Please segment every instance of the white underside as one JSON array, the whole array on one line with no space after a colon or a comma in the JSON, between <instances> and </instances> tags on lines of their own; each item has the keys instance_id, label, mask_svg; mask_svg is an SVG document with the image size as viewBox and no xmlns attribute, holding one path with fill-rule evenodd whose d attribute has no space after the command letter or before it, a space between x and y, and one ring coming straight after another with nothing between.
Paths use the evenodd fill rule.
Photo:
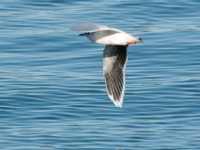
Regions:
<instances>
[{"instance_id":1,"label":"white underside","mask_svg":"<svg viewBox=\"0 0 200 150\"><path fill-rule=\"evenodd\" d=\"M101 32L97 32L99 33L93 33L85 36L89 39L94 42L98 44L113 45L127 45L129 41L130 42L136 40L137 40L137 39L130 35L124 32L114 33L116 34L112 34L105 36L103 33L105 32L102 32L102 35Z\"/></svg>"}]
</instances>

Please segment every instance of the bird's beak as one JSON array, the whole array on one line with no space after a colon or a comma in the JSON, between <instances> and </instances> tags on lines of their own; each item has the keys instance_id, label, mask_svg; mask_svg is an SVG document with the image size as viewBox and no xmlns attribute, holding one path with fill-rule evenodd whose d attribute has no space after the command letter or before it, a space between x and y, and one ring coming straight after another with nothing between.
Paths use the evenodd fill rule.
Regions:
<instances>
[{"instance_id":1,"label":"bird's beak","mask_svg":"<svg viewBox=\"0 0 200 150\"><path fill-rule=\"evenodd\" d=\"M137 38L139 39L139 42L144 43L142 39L141 38Z\"/></svg>"}]
</instances>

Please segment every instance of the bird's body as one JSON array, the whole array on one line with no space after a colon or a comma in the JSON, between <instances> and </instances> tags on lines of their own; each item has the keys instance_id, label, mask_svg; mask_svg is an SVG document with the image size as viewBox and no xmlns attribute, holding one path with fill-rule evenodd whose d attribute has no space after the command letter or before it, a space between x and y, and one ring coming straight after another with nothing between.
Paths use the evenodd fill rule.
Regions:
<instances>
[{"instance_id":1,"label":"bird's body","mask_svg":"<svg viewBox=\"0 0 200 150\"><path fill-rule=\"evenodd\" d=\"M71 31L79 32L81 36L85 36L93 42L99 44L105 44L106 46L104 50L103 57L103 66L104 76L106 84L106 86L109 98L112 100L116 107L122 107L125 88L125 68L127 60L127 48L129 44L135 44L138 42L142 42L141 38L137 37L135 37L125 32L118 29L108 27L97 24L79 24L71 29Z\"/></svg>"},{"instance_id":2,"label":"bird's body","mask_svg":"<svg viewBox=\"0 0 200 150\"><path fill-rule=\"evenodd\" d=\"M113 45L127 45L129 41L130 42L133 41L132 35L131 37L129 34L122 32L112 34L114 33L111 31L104 31L100 32L96 31L98 32L88 34L88 35L85 36L92 41L93 41L98 44Z\"/></svg>"}]
</instances>

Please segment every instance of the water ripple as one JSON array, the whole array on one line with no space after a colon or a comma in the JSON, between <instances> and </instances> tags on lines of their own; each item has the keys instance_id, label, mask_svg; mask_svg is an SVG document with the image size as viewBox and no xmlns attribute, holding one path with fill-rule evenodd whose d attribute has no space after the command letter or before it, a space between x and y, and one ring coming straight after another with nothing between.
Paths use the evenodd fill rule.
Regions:
<instances>
[{"instance_id":1,"label":"water ripple","mask_svg":"<svg viewBox=\"0 0 200 150\"><path fill-rule=\"evenodd\" d=\"M7 1L3 0L0 6L1 12L0 57L1 62L0 79L0 126L1 130L0 137L1 148L13 150L20 149L116 149L148 149L152 150L169 149L200 149L199 122L200 115L199 111L200 83L199 76L200 72L199 33L199 2L195 0L189 1L185 0L179 1L153 1L149 2L143 1L98 1L45 1L28 1L22 0L17 3L13 0ZM74 35L68 29L74 25L83 22L95 22L122 29L136 36L141 36L145 43L129 47L129 58L126 70L126 89L123 108L118 110L108 98L103 78L102 63L102 58L104 46L91 43L88 39Z\"/></svg>"}]
</instances>

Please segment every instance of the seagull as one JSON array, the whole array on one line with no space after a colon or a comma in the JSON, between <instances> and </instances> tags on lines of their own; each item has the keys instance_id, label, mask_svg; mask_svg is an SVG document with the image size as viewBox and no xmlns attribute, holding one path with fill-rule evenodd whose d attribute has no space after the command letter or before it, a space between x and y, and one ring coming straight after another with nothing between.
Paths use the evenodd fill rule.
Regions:
<instances>
[{"instance_id":1,"label":"seagull","mask_svg":"<svg viewBox=\"0 0 200 150\"><path fill-rule=\"evenodd\" d=\"M140 42L144 43L140 37L135 37L121 30L114 28L108 27L103 25L92 23L83 23L81 24L75 25L75 26L71 28L71 31L80 33L79 34L79 36L85 36L94 43L106 45L103 54L103 73L104 75L107 92L109 97L116 107L122 107L124 95L125 87L125 69L127 61L127 49L129 45L132 45Z\"/></svg>"}]
</instances>

